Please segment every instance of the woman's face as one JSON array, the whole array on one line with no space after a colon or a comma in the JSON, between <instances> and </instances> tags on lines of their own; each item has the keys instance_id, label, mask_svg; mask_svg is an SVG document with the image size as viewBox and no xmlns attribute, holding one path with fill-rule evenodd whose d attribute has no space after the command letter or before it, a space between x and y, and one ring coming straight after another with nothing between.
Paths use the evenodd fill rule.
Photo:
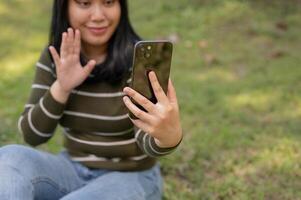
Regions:
<instances>
[{"instance_id":1,"label":"woman's face","mask_svg":"<svg viewBox=\"0 0 301 200\"><path fill-rule=\"evenodd\" d=\"M121 9L120 5L119 0L68 0L68 12L69 22L72 28L80 30L81 36L82 44L88 46L106 46L109 40L114 33L119 23L121 14Z\"/></svg>"}]
</instances>

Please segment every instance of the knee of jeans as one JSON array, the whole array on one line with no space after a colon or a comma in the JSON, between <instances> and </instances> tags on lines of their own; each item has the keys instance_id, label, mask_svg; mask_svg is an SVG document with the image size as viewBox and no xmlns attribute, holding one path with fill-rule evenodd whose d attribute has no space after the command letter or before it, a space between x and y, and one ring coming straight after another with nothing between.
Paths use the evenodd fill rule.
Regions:
<instances>
[{"instance_id":1,"label":"knee of jeans","mask_svg":"<svg viewBox=\"0 0 301 200\"><path fill-rule=\"evenodd\" d=\"M8 199L33 199L32 195L34 190L33 186L30 181L26 177L22 176L17 169L13 168L10 166L0 165L0 175L1 179L0 184L0 198L1 200Z\"/></svg>"},{"instance_id":2,"label":"knee of jeans","mask_svg":"<svg viewBox=\"0 0 301 200\"><path fill-rule=\"evenodd\" d=\"M0 165L4 165L19 166L22 162L22 160L27 159L30 157L30 148L25 146L14 144L10 145L7 145L0 148Z\"/></svg>"}]
</instances>

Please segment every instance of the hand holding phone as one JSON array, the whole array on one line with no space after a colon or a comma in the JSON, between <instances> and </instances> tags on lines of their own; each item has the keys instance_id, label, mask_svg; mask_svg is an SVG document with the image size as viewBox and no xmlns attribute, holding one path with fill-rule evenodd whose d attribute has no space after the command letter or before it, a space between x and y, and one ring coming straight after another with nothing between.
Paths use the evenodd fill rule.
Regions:
<instances>
[{"instance_id":1,"label":"hand holding phone","mask_svg":"<svg viewBox=\"0 0 301 200\"><path fill-rule=\"evenodd\" d=\"M130 113L131 120L136 127L153 137L157 146L164 148L176 147L180 143L182 136L182 131L180 119L180 114L175 89L169 77L172 52L172 44L167 41L140 41L135 46L132 76L132 80L129 87L125 87L123 91L128 95L124 97L123 100Z\"/></svg>"},{"instance_id":2,"label":"hand holding phone","mask_svg":"<svg viewBox=\"0 0 301 200\"><path fill-rule=\"evenodd\" d=\"M161 86L166 95L167 92L168 82L170 71L172 55L172 43L168 41L162 41L141 41L135 44L134 51L133 63L131 79L130 87L141 94L155 104L157 100L149 80L148 75L149 71L154 71ZM137 103L131 97L131 99L135 104L138 107L142 110L147 111ZM136 119L138 118L130 112L130 117Z\"/></svg>"}]
</instances>

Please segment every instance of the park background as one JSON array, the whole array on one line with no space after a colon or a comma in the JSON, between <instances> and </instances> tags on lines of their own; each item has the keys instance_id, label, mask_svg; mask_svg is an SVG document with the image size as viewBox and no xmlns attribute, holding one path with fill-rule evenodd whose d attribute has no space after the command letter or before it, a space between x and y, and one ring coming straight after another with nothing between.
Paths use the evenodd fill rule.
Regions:
<instances>
[{"instance_id":1,"label":"park background","mask_svg":"<svg viewBox=\"0 0 301 200\"><path fill-rule=\"evenodd\" d=\"M246 200L294 200L301 199L301 44L301 0L192 0L188 1L178 0L165 1L161 0L130 0L130 18L137 32L145 39L155 39L168 38L174 42L174 52L171 75L175 85L180 106L184 135L184 139L180 147L173 154L160 159L165 180L165 190L164 199ZM24 144L17 128L17 120L21 113L28 98L37 60L47 42L52 0L1 0L0 6L0 146L13 143ZM62 149L60 128L48 144L42 145L39 149L56 153Z\"/></svg>"}]
</instances>

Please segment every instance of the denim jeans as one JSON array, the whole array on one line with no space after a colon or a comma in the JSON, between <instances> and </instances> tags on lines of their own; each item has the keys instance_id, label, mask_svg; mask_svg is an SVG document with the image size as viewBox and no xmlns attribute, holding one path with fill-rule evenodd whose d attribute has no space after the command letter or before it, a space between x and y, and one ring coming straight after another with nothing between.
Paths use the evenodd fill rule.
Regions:
<instances>
[{"instance_id":1,"label":"denim jeans","mask_svg":"<svg viewBox=\"0 0 301 200\"><path fill-rule=\"evenodd\" d=\"M70 160L67 152L63 151L56 155L41 151L30 147L19 145L8 145L0 148L0 200L54 200L58 199L65 200L153 200L160 200L162 195L162 180L159 163L150 169L142 171L129 172L113 171L102 169L90 169L77 162Z\"/></svg>"}]
</instances>

